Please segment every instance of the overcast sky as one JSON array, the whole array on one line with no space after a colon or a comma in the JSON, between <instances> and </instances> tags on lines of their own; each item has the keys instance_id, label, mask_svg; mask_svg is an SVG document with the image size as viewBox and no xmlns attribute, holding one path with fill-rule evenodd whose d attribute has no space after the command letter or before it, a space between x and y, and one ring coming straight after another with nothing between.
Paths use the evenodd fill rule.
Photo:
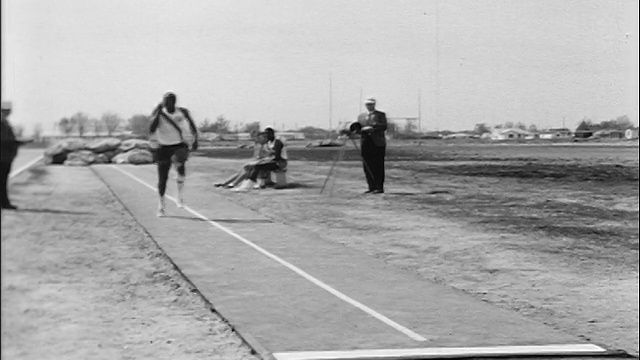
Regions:
<instances>
[{"instance_id":1,"label":"overcast sky","mask_svg":"<svg viewBox=\"0 0 640 360\"><path fill-rule=\"evenodd\" d=\"M285 0L173 0L2 0L2 98L14 102L13 123L30 131L37 122L50 132L55 122L80 110L96 118L106 111L115 111L125 119L135 114L148 114L166 91L177 92L179 105L190 108L198 123L207 118L214 120L220 113L234 123L260 121L263 126L275 124L278 129L308 126L327 127L354 121L361 108L361 97L374 96L389 117L416 117L421 109L421 130L472 129L476 123L498 124L510 121L546 127L575 126L584 116L600 121L627 114L638 123L638 2L634 0L463 0L369 1Z\"/></svg>"}]
</instances>

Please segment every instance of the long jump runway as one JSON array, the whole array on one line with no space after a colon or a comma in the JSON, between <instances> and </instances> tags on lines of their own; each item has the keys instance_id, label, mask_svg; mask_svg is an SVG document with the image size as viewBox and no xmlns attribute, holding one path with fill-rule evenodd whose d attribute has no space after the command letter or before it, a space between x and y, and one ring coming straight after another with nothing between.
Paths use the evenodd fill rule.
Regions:
<instances>
[{"instance_id":1,"label":"long jump runway","mask_svg":"<svg viewBox=\"0 0 640 360\"><path fill-rule=\"evenodd\" d=\"M325 359L396 359L549 356L594 358L623 356L620 352L611 351L480 301L462 292L424 280L352 249L323 238L322 234L308 233L275 221L224 199L213 191L204 193L189 192L188 180L186 187L186 208L180 209L169 200L166 217L158 218L155 214L157 204L155 167L147 166L101 166L92 167L181 271L213 305L263 357L282 360ZM168 195L175 193L175 182L170 181Z\"/></svg>"}]
</instances>

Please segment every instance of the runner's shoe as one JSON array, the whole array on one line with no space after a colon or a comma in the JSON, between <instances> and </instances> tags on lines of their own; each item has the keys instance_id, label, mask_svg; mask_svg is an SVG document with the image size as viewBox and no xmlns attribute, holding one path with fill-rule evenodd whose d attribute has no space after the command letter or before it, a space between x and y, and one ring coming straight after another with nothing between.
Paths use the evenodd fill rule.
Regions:
<instances>
[{"instance_id":1,"label":"runner's shoe","mask_svg":"<svg viewBox=\"0 0 640 360\"><path fill-rule=\"evenodd\" d=\"M165 214L165 201L164 197L161 197L160 199L158 208L157 213L157 217L163 217Z\"/></svg>"}]
</instances>

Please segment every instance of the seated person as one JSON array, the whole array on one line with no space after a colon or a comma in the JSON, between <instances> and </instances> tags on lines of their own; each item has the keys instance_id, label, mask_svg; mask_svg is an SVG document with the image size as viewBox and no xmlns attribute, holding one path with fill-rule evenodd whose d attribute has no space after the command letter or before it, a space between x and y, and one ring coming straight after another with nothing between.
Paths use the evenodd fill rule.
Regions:
<instances>
[{"instance_id":1,"label":"seated person","mask_svg":"<svg viewBox=\"0 0 640 360\"><path fill-rule=\"evenodd\" d=\"M268 161L269 152L266 148L267 138L265 133L259 133L256 138L255 143L255 148L252 160L244 164L242 168L235 174L228 178L223 182L214 183L214 186L219 187L225 187L232 188L236 186L244 180L248 179L254 166L262 162Z\"/></svg>"},{"instance_id":2,"label":"seated person","mask_svg":"<svg viewBox=\"0 0 640 360\"><path fill-rule=\"evenodd\" d=\"M262 161L254 166L249 174L248 179L243 182L241 186L237 187L234 191L246 191L254 188L259 189L261 186L257 184L257 180L260 175L268 175L270 171L283 170L287 168L287 153L283 142L279 139L275 139L275 131L270 127L266 127L264 131L266 135L267 139L266 147L269 153L268 161Z\"/></svg>"}]
</instances>

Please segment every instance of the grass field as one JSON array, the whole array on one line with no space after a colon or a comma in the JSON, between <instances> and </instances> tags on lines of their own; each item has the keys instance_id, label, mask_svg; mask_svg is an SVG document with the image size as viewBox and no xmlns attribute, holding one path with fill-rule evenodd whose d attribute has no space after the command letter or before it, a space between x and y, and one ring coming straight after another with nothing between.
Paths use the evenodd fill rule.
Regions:
<instances>
[{"instance_id":1,"label":"grass field","mask_svg":"<svg viewBox=\"0 0 640 360\"><path fill-rule=\"evenodd\" d=\"M431 280L461 289L481 299L591 340L638 354L638 147L603 144L569 144L562 146L431 144L392 144L387 151L385 194L379 197L363 195L366 185L358 154L351 144L329 185L333 195L318 194L339 149L334 147L313 148L291 146L288 150L290 189L237 194L222 190L213 190L243 205L297 227L316 232ZM201 186L197 191L207 191L213 183L234 172L252 154L252 149L203 148L189 165Z\"/></svg>"}]
</instances>

